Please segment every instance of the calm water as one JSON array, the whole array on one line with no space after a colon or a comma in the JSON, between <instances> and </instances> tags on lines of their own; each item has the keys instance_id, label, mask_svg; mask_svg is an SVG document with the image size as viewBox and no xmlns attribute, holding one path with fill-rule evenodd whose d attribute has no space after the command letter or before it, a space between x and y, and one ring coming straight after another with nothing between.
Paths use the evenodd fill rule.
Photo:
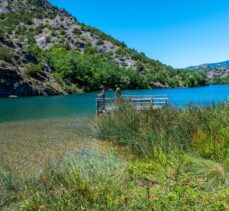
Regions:
<instances>
[{"instance_id":1,"label":"calm water","mask_svg":"<svg viewBox=\"0 0 229 211\"><path fill-rule=\"evenodd\" d=\"M68 96L39 97L22 98L10 99L0 99L0 123L7 122L30 120L46 119L64 117L83 117L93 115L95 115L95 100L97 93L93 92L91 93L70 95ZM163 89L143 90L133 90L123 91L123 95L157 95L166 94L169 98L169 102L178 106L184 106L191 103L197 103L203 105L214 102L215 103L223 102L229 98L229 85L220 85L214 86L192 88ZM112 97L115 92L107 92L107 97Z\"/></svg>"}]
</instances>

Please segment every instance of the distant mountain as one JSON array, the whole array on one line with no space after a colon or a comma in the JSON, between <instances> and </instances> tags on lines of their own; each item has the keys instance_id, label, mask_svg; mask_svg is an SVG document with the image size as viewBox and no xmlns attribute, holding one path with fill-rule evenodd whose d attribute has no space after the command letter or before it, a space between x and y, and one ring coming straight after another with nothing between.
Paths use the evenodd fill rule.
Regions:
<instances>
[{"instance_id":1,"label":"distant mountain","mask_svg":"<svg viewBox=\"0 0 229 211\"><path fill-rule=\"evenodd\" d=\"M220 68L229 68L229 60L225 61L216 63L208 63L200 65L195 66L191 66L184 69L191 70L203 70L203 71L211 69Z\"/></svg>"},{"instance_id":2,"label":"distant mountain","mask_svg":"<svg viewBox=\"0 0 229 211\"><path fill-rule=\"evenodd\" d=\"M184 70L200 71L206 73L208 78L209 83L216 84L228 84L229 82L229 60L225 61L216 63L208 63L200 65L187 67L188 68L184 68Z\"/></svg>"}]
</instances>

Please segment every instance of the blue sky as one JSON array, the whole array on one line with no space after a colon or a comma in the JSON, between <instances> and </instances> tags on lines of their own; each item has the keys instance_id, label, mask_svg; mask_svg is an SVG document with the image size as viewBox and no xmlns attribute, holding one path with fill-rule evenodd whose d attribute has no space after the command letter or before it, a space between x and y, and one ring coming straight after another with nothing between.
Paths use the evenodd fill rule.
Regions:
<instances>
[{"instance_id":1,"label":"blue sky","mask_svg":"<svg viewBox=\"0 0 229 211\"><path fill-rule=\"evenodd\" d=\"M160 60L162 62L178 68L205 63L229 60L229 0L63 0L50 0L50 2L59 7L64 8L79 20L79 21L89 25L94 26L120 40L125 42L129 47L134 48L145 53L149 57Z\"/></svg>"}]
</instances>

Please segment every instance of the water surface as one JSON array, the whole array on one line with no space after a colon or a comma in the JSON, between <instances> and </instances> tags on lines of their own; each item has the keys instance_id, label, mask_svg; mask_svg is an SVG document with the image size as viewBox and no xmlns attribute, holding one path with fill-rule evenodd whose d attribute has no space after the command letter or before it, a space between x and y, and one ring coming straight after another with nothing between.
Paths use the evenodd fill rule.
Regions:
<instances>
[{"instance_id":1,"label":"water surface","mask_svg":"<svg viewBox=\"0 0 229 211\"><path fill-rule=\"evenodd\" d=\"M91 93L87 93L64 96L38 97L21 98L11 99L0 99L0 123L9 122L29 120L46 119L64 117L74 117L79 118L87 116L91 116L95 115L95 100L97 93L93 92ZM160 89L144 90L131 90L123 91L123 95L168 95L169 99L169 103L174 104L178 106L184 106L191 103L203 105L210 103L217 103L225 101L229 96L229 85L216 85L212 86L193 88ZM112 97L115 93L111 91L106 93L106 97Z\"/></svg>"},{"instance_id":2,"label":"water surface","mask_svg":"<svg viewBox=\"0 0 229 211\"><path fill-rule=\"evenodd\" d=\"M106 144L91 137L91 123L95 114L95 100L97 92L92 93L78 94L66 96L40 97L35 97L11 99L0 99L0 171L9 172L22 175L39 174L45 166L62 158L65 154L83 147L87 150L90 148L97 149L102 149ZM166 94L169 98L169 102L178 106L184 106L189 103L198 103L202 105L213 102L217 103L222 102L228 98L229 92L229 85L223 86L214 86L194 88L166 89L142 90L133 90L123 91L123 95L157 95ZM107 92L107 97L112 97L115 92ZM112 147L108 146L109 151Z\"/></svg>"}]
</instances>

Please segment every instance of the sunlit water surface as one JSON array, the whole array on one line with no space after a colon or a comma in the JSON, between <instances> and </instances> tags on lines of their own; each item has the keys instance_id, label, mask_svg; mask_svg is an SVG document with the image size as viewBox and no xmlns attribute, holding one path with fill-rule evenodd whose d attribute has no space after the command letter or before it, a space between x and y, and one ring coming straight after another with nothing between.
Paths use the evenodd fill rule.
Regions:
<instances>
[{"instance_id":1,"label":"sunlit water surface","mask_svg":"<svg viewBox=\"0 0 229 211\"><path fill-rule=\"evenodd\" d=\"M58 161L63 155L67 153L83 147L88 148L101 148L105 147L105 143L91 138L91 130L89 122L93 121L95 114L95 100L97 93L93 93L77 94L66 96L40 97L21 98L11 99L0 99L0 170L18 172L22 173L29 172L39 172L45 166L52 162ZM184 106L191 103L203 105L211 103L218 103L226 101L229 95L229 85L224 85L220 86L213 86L194 88L164 89L142 90L133 90L123 91L123 95L168 95L169 99L169 103L178 106ZM107 97L112 97L115 92L106 92Z\"/></svg>"}]
</instances>

